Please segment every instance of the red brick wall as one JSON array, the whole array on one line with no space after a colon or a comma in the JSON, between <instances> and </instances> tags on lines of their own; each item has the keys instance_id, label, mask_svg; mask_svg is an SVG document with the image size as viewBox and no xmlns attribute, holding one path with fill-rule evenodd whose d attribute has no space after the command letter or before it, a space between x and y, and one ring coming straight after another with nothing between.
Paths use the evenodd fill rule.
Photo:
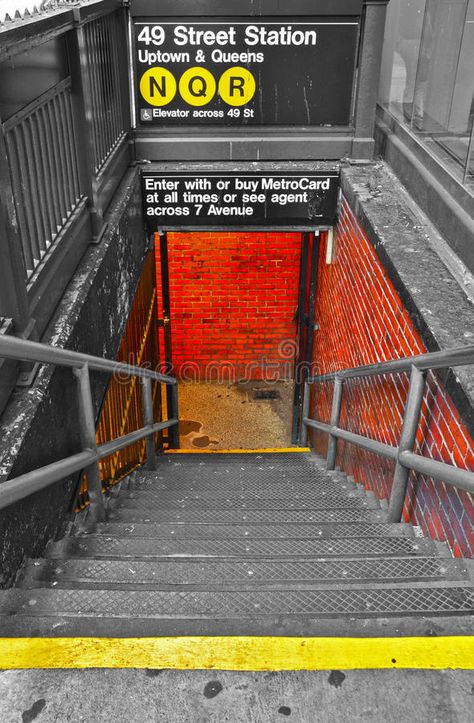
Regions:
<instances>
[{"instance_id":1,"label":"red brick wall","mask_svg":"<svg viewBox=\"0 0 474 723\"><path fill-rule=\"evenodd\" d=\"M217 378L221 379L249 377L253 379L279 374L287 378L291 373L292 354L282 354L281 345L287 340L294 340L296 331L294 318L297 306L301 236L297 233L172 233L168 234L168 242L173 350L173 362L176 372L188 378Z\"/></svg>"},{"instance_id":2,"label":"red brick wall","mask_svg":"<svg viewBox=\"0 0 474 723\"><path fill-rule=\"evenodd\" d=\"M315 362L321 373L421 353L426 349L394 287L387 277L374 249L345 200L335 236L335 252L332 265L325 264L325 242L321 247L319 287L316 308L320 330L316 333ZM472 557L474 553L474 509L472 497L468 494L420 475L412 474L404 514L405 519L421 526L425 533L449 542L455 555ZM407 374L346 382L341 421L341 426L390 444L397 444L401 429L401 422L408 385ZM468 469L474 470L474 445L451 400L434 374L429 374L421 421L417 437L417 452ZM390 495L394 464L389 461L340 441L338 445L338 464L381 498ZM327 384L319 393L313 412L316 418L329 422L332 385ZM315 434L314 439L317 450L324 453L327 443L326 435Z\"/></svg>"}]
</instances>

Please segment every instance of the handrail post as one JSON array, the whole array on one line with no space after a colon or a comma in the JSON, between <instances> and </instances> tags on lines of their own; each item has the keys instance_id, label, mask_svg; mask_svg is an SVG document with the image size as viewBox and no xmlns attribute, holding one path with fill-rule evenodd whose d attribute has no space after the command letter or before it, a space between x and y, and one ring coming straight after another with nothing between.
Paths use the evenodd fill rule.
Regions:
<instances>
[{"instance_id":1,"label":"handrail post","mask_svg":"<svg viewBox=\"0 0 474 723\"><path fill-rule=\"evenodd\" d=\"M179 425L178 397L178 385L176 381L175 383L168 385L168 419L174 419L178 420L178 423L169 428L168 434L169 442L169 447L173 449L179 449L180 445Z\"/></svg>"},{"instance_id":2,"label":"handrail post","mask_svg":"<svg viewBox=\"0 0 474 723\"><path fill-rule=\"evenodd\" d=\"M339 425L343 391L344 380L340 377L336 376L334 384L331 417L330 423L332 427L338 427ZM327 457L327 470L334 470L336 461L337 445L337 439L334 435L330 434L329 437Z\"/></svg>"},{"instance_id":3,"label":"handrail post","mask_svg":"<svg viewBox=\"0 0 474 723\"><path fill-rule=\"evenodd\" d=\"M400 453L407 451L413 452L415 444L426 380L426 374L412 365L409 388L398 449L398 454L390 497L388 513L388 522L401 522L403 509L408 483L410 468L404 466L400 461Z\"/></svg>"},{"instance_id":4,"label":"handrail post","mask_svg":"<svg viewBox=\"0 0 474 723\"><path fill-rule=\"evenodd\" d=\"M76 368L73 372L77 380L78 386L78 393L81 439L83 448L97 452L94 408L93 407L89 373L89 366L86 362L83 366ZM98 522L105 520L105 508L103 498L99 464L96 460L84 470L87 478L90 503L90 509L89 513L93 521Z\"/></svg>"},{"instance_id":5,"label":"handrail post","mask_svg":"<svg viewBox=\"0 0 474 723\"><path fill-rule=\"evenodd\" d=\"M308 380L306 379L304 383L303 403L302 408L302 416L300 432L300 438L299 442L301 447L305 447L307 443L308 437L308 429L305 420L309 416L310 398L310 385Z\"/></svg>"},{"instance_id":6,"label":"handrail post","mask_svg":"<svg viewBox=\"0 0 474 723\"><path fill-rule=\"evenodd\" d=\"M140 380L142 388L142 404L144 424L146 426L152 426L154 422L152 387L150 377L141 377ZM147 461L147 468L151 470L156 470L155 434L146 437Z\"/></svg>"}]
</instances>

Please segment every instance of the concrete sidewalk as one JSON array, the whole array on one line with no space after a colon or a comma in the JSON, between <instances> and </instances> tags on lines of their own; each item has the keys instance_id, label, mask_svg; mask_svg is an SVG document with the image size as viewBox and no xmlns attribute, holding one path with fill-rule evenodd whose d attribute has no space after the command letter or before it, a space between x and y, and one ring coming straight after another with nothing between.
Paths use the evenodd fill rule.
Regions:
<instances>
[{"instance_id":1,"label":"concrete sidewalk","mask_svg":"<svg viewBox=\"0 0 474 723\"><path fill-rule=\"evenodd\" d=\"M177 723L276 723L287 720L302 723L402 723L412 721L418 723L467 723L474 720L474 671L345 671L246 673L207 671L116 670L41 670L0 672L0 722L5 723L146 723L150 722Z\"/></svg>"},{"instance_id":2,"label":"concrete sidewalk","mask_svg":"<svg viewBox=\"0 0 474 723\"><path fill-rule=\"evenodd\" d=\"M293 382L269 382L256 381L252 382L230 384L204 383L179 383L179 408L181 447L185 449L234 449L285 448L291 446L291 434L293 403ZM274 394L276 398L263 400L255 397L259 392Z\"/></svg>"}]
</instances>

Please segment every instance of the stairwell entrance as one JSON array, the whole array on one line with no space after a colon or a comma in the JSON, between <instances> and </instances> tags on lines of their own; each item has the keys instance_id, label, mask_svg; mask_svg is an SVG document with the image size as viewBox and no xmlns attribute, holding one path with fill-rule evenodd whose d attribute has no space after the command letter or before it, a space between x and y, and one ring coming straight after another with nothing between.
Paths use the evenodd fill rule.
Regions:
<instances>
[{"instance_id":1,"label":"stairwell entrance","mask_svg":"<svg viewBox=\"0 0 474 723\"><path fill-rule=\"evenodd\" d=\"M318 237L311 233L282 230L251 231L226 229L210 231L175 231L156 234L155 239L160 345L167 369L178 377L180 389L181 446L193 449L266 448L286 448L297 442L300 411L302 365L311 359L315 293L317 277Z\"/></svg>"}]
</instances>

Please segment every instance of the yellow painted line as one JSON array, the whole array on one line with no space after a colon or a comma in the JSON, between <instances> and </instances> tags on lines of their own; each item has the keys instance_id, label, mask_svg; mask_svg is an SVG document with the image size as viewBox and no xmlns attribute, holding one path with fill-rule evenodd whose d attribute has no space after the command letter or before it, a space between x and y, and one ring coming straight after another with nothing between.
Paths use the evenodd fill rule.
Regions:
<instances>
[{"instance_id":1,"label":"yellow painted line","mask_svg":"<svg viewBox=\"0 0 474 723\"><path fill-rule=\"evenodd\" d=\"M312 638L272 637L194 637L122 638L0 638L0 669L53 668L152 668L190 670L203 669L246 671L285 670L411 669L474 669L474 636L377 638L336 638L332 637Z\"/></svg>"},{"instance_id":2,"label":"yellow painted line","mask_svg":"<svg viewBox=\"0 0 474 723\"><path fill-rule=\"evenodd\" d=\"M171 449L165 450L165 454L247 454L259 454L282 453L307 453L311 451L309 447L293 447L289 448L272 448L250 449Z\"/></svg>"}]
</instances>

